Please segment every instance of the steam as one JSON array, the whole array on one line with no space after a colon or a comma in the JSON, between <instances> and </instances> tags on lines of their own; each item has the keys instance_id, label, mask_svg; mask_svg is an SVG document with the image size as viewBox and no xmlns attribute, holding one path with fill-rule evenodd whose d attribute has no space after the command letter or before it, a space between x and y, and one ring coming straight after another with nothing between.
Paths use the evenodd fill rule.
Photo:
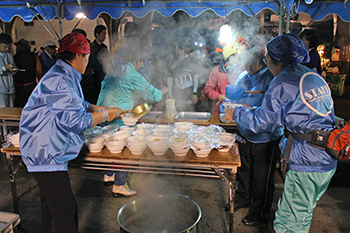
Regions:
<instances>
[{"instance_id":1,"label":"steam","mask_svg":"<svg viewBox=\"0 0 350 233\"><path fill-rule=\"evenodd\" d=\"M174 52L174 48L178 40L185 41L180 43L186 44L186 55L192 57L198 62L191 67L191 76L198 74L198 92L202 89L206 83L213 68L223 59L220 53L214 52L219 45L219 39L220 35L219 30L222 25L226 24L231 27L231 32L232 40L236 40L240 37L246 41L259 40L266 42L270 39L268 35L262 35L263 31L258 23L256 23L254 18L250 17L239 11L234 11L225 17L218 17L213 11L205 11L197 17L190 17L185 11L178 11L171 17L166 17L162 16L157 12L153 12L140 19L133 17L135 23L139 24L141 29L140 33L148 39L150 43L143 49L147 52L150 65L150 74L149 82L159 90L165 86L169 86L168 81L170 77L175 78L174 70L176 74L180 67L174 67L177 58ZM242 71L245 63L251 60L251 56L238 56L227 63L227 67L229 72L230 84L234 83L238 76ZM104 70L106 74L113 68L111 60L113 55L109 56L105 54L99 59L103 64ZM177 101L177 109L186 109L186 106L191 104L191 98L183 102L183 106L179 106L181 101ZM172 92L169 97L175 98L179 95L174 87L176 83L174 79ZM164 103L162 109L155 108L155 110L164 110L165 105ZM115 34L112 38L119 38ZM193 76L191 81L195 82ZM118 40L114 39L113 44Z\"/></svg>"}]
</instances>

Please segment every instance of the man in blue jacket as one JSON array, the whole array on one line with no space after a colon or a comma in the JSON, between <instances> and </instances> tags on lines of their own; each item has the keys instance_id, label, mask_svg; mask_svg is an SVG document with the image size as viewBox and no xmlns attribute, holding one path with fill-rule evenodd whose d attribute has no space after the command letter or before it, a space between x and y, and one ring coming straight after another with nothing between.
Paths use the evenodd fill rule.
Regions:
<instances>
[{"instance_id":1,"label":"man in blue jacket","mask_svg":"<svg viewBox=\"0 0 350 233\"><path fill-rule=\"evenodd\" d=\"M322 149L314 147L314 141L307 142L297 135L304 135L314 130L332 131L335 120L333 102L330 89L323 77L300 63L305 63L309 61L309 55L304 43L297 35L290 33L275 37L267 45L267 52L265 61L275 77L271 82L260 107L253 110L243 107L238 107L227 112L226 116L228 120L235 119L238 125L253 133L273 133L283 127L285 133L292 135L288 144L286 136L281 140L280 145L284 160L289 164L289 170L286 175L283 193L279 201L274 224L274 228L277 233L284 232L308 232L311 224L313 211L317 202L325 192L336 169L337 162Z\"/></svg>"}]
</instances>

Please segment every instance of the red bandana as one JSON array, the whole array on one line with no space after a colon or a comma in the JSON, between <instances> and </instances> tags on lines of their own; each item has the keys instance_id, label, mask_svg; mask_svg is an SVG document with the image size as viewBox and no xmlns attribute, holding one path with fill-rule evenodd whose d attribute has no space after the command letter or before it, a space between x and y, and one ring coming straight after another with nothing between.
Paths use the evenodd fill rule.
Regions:
<instances>
[{"instance_id":1,"label":"red bandana","mask_svg":"<svg viewBox=\"0 0 350 233\"><path fill-rule=\"evenodd\" d=\"M90 54L90 46L88 41L87 40L81 33L74 32L68 34L59 41L59 47L58 52L62 52L67 51L77 54Z\"/></svg>"}]
</instances>

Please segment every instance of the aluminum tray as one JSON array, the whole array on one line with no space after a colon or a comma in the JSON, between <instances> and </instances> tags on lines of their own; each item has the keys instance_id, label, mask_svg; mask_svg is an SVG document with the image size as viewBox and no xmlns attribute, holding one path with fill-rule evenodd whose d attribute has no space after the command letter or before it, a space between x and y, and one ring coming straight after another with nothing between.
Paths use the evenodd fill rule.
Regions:
<instances>
[{"instance_id":1,"label":"aluminum tray","mask_svg":"<svg viewBox=\"0 0 350 233\"><path fill-rule=\"evenodd\" d=\"M152 120L156 120L160 119L161 115L162 117L163 112L161 111L151 111L142 117L140 118L143 119Z\"/></svg>"},{"instance_id":2,"label":"aluminum tray","mask_svg":"<svg viewBox=\"0 0 350 233\"><path fill-rule=\"evenodd\" d=\"M223 117L225 114L224 113L220 113L219 118L221 123L235 123L235 120L233 120L230 122L226 122L223 118Z\"/></svg>"},{"instance_id":3,"label":"aluminum tray","mask_svg":"<svg viewBox=\"0 0 350 233\"><path fill-rule=\"evenodd\" d=\"M188 120L192 121L207 122L209 121L211 117L211 113L207 112L180 112L176 114L175 119L177 121L181 121Z\"/></svg>"}]
</instances>

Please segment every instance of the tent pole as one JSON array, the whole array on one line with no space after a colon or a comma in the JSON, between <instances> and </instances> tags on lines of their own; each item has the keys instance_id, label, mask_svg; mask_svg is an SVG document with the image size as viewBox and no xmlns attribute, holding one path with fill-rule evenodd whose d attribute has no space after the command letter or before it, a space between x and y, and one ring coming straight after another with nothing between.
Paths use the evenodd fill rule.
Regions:
<instances>
[{"instance_id":1,"label":"tent pole","mask_svg":"<svg viewBox=\"0 0 350 233\"><path fill-rule=\"evenodd\" d=\"M272 37L269 32L268 32L257 18L253 11L248 7L246 3L244 3L245 6L252 15L253 17L259 25L265 32L265 33L271 37Z\"/></svg>"},{"instance_id":2,"label":"tent pole","mask_svg":"<svg viewBox=\"0 0 350 233\"><path fill-rule=\"evenodd\" d=\"M35 14L35 12L30 8L29 8L37 19L42 25L49 33L56 41L58 41L54 35L52 33L46 26L38 16L39 15Z\"/></svg>"},{"instance_id":3,"label":"tent pole","mask_svg":"<svg viewBox=\"0 0 350 233\"><path fill-rule=\"evenodd\" d=\"M280 13L279 22L279 35L283 34L282 33L282 25L283 21L284 9L284 0L281 0L280 2L279 15Z\"/></svg>"},{"instance_id":4,"label":"tent pole","mask_svg":"<svg viewBox=\"0 0 350 233\"><path fill-rule=\"evenodd\" d=\"M298 34L299 35L312 23L315 19L316 18L329 6L329 3L327 3L327 5L323 7L321 11L318 12L316 16L312 18L309 22Z\"/></svg>"}]
</instances>

